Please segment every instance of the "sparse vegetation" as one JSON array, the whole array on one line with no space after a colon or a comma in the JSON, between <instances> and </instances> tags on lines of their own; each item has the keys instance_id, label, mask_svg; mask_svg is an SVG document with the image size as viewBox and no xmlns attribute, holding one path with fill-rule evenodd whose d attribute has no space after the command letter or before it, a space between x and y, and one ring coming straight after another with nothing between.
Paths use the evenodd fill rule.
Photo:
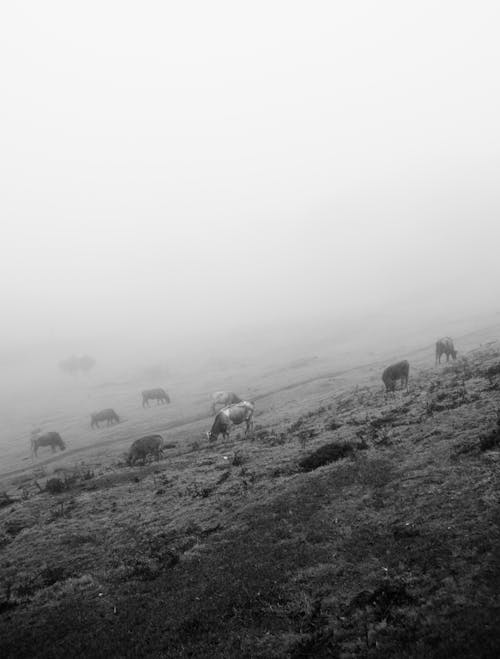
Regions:
<instances>
[{"instance_id":1,"label":"sparse vegetation","mask_svg":"<svg viewBox=\"0 0 500 659\"><path fill-rule=\"evenodd\" d=\"M0 508L0 650L3 656L85 657L100 653L108 656L275 657L336 656L346 657L496 657L500 639L496 621L500 604L498 582L500 571L495 549L500 541L500 520L496 506L498 479L496 469L500 430L495 391L486 386L482 361L491 358L485 350L470 357L466 393L459 365L413 376L411 395L386 401L382 391L345 386L324 405L324 388L302 405L298 402L260 414L253 442L239 443L236 432L229 440L211 445L200 439L205 421L175 436L169 459L132 469L117 463L117 452L100 459L97 467L82 462L78 466L27 472L6 483L6 496L15 501ZM15 486L31 493L24 500Z\"/></svg>"}]
</instances>

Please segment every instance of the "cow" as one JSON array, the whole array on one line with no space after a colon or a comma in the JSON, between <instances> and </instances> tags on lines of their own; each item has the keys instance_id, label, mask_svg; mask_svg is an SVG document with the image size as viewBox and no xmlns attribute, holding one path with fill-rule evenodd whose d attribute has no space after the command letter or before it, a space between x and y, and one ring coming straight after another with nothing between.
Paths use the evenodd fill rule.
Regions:
<instances>
[{"instance_id":1,"label":"cow","mask_svg":"<svg viewBox=\"0 0 500 659\"><path fill-rule=\"evenodd\" d=\"M38 431L33 431L30 439L31 447L31 455L37 457L38 449L42 447L50 446L54 454L57 447L62 451L66 449L66 446L59 433L52 431L40 435Z\"/></svg>"},{"instance_id":2,"label":"cow","mask_svg":"<svg viewBox=\"0 0 500 659\"><path fill-rule=\"evenodd\" d=\"M213 393L211 397L212 401L212 413L216 415L217 409L220 406L225 407L242 402L242 399L232 392L224 391L218 391Z\"/></svg>"},{"instance_id":3,"label":"cow","mask_svg":"<svg viewBox=\"0 0 500 659\"><path fill-rule=\"evenodd\" d=\"M450 355L455 362L457 356L457 352L454 347L453 340L449 337L443 337L436 342L435 366L441 361L441 357L444 353L446 356L446 360L448 363Z\"/></svg>"},{"instance_id":4,"label":"cow","mask_svg":"<svg viewBox=\"0 0 500 659\"><path fill-rule=\"evenodd\" d=\"M96 427L99 428L99 423L106 421L108 427L114 423L120 423L120 418L112 408L108 408L91 414L91 422L90 424L92 429Z\"/></svg>"},{"instance_id":5,"label":"cow","mask_svg":"<svg viewBox=\"0 0 500 659\"><path fill-rule=\"evenodd\" d=\"M157 406L161 403L167 404L171 402L169 397L165 390L161 388L156 388L154 389L146 390L142 391L142 406L145 407L146 403L149 408L149 400L157 400Z\"/></svg>"},{"instance_id":6,"label":"cow","mask_svg":"<svg viewBox=\"0 0 500 659\"><path fill-rule=\"evenodd\" d=\"M386 392L394 391L395 389L397 380L401 380L401 388L406 387L408 390L409 363L407 360L403 360L388 367L383 371L382 378L386 388Z\"/></svg>"},{"instance_id":7,"label":"cow","mask_svg":"<svg viewBox=\"0 0 500 659\"><path fill-rule=\"evenodd\" d=\"M127 459L127 463L131 466L135 464L137 460L142 460L143 464L145 464L147 456L151 454L158 461L163 452L164 441L162 436L158 434L145 436L134 441L130 448Z\"/></svg>"},{"instance_id":8,"label":"cow","mask_svg":"<svg viewBox=\"0 0 500 659\"><path fill-rule=\"evenodd\" d=\"M217 440L221 433L224 439L228 438L230 428L234 425L238 425L243 422L246 422L245 439L251 429L253 432L253 416L255 407L253 403L246 401L240 401L240 402L224 408L217 413L211 429L207 434L209 441L213 442Z\"/></svg>"}]
</instances>

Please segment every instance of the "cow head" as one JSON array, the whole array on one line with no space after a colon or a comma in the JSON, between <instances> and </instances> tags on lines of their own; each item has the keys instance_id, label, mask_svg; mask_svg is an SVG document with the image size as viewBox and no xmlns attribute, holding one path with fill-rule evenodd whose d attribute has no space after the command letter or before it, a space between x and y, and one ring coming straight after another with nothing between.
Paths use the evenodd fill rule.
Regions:
<instances>
[{"instance_id":1,"label":"cow head","mask_svg":"<svg viewBox=\"0 0 500 659\"><path fill-rule=\"evenodd\" d=\"M395 390L396 384L396 380L392 378L384 381L384 383L386 387L386 392L394 392Z\"/></svg>"}]
</instances>

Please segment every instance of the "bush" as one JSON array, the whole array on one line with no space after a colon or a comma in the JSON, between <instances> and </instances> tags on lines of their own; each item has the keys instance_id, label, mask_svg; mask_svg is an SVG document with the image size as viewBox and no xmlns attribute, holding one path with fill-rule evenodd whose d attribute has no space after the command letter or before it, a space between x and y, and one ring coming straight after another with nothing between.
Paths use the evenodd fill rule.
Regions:
<instances>
[{"instance_id":1,"label":"bush","mask_svg":"<svg viewBox=\"0 0 500 659\"><path fill-rule=\"evenodd\" d=\"M302 471L307 472L312 471L322 466L352 455L354 451L354 447L350 443L346 442L339 443L335 442L324 445L308 456L299 461L299 467Z\"/></svg>"},{"instance_id":2,"label":"bush","mask_svg":"<svg viewBox=\"0 0 500 659\"><path fill-rule=\"evenodd\" d=\"M248 462L249 457L247 456L249 455L242 451L235 451L232 461L232 466L240 466L244 464L246 462Z\"/></svg>"},{"instance_id":3,"label":"bush","mask_svg":"<svg viewBox=\"0 0 500 659\"><path fill-rule=\"evenodd\" d=\"M50 478L47 482L45 487L46 491L52 494L57 494L63 492L67 487L66 483L62 480L58 478Z\"/></svg>"}]
</instances>

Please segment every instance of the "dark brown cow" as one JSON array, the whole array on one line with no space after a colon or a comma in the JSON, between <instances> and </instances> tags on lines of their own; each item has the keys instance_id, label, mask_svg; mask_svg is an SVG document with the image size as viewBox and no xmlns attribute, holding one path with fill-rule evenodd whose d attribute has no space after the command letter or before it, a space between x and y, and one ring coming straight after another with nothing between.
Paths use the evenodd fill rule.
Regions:
<instances>
[{"instance_id":1,"label":"dark brown cow","mask_svg":"<svg viewBox=\"0 0 500 659\"><path fill-rule=\"evenodd\" d=\"M136 440L132 444L128 454L127 463L132 466L139 460L142 460L144 465L149 454L152 455L158 461L163 452L164 441L162 436L158 434L143 437Z\"/></svg>"},{"instance_id":2,"label":"dark brown cow","mask_svg":"<svg viewBox=\"0 0 500 659\"><path fill-rule=\"evenodd\" d=\"M50 446L53 453L55 453L58 447L61 451L66 449L66 446L59 433L53 431L40 435L35 431L31 437L31 451L33 456L37 457L38 448L43 447Z\"/></svg>"},{"instance_id":3,"label":"dark brown cow","mask_svg":"<svg viewBox=\"0 0 500 659\"><path fill-rule=\"evenodd\" d=\"M97 412L91 414L91 428L99 427L99 423L106 422L108 427L114 423L119 423L120 419L114 410L110 408Z\"/></svg>"},{"instance_id":4,"label":"dark brown cow","mask_svg":"<svg viewBox=\"0 0 500 659\"><path fill-rule=\"evenodd\" d=\"M225 407L242 402L242 399L233 392L223 391L217 391L212 394L212 410L213 414L216 414L217 410L220 406Z\"/></svg>"},{"instance_id":5,"label":"dark brown cow","mask_svg":"<svg viewBox=\"0 0 500 659\"><path fill-rule=\"evenodd\" d=\"M243 422L246 422L245 439L250 431L253 430L253 415L255 407L254 404L247 401L242 401L238 403L222 409L217 414L211 429L207 434L210 441L216 441L219 435L222 434L224 439L228 438L230 428L234 425L238 425Z\"/></svg>"},{"instance_id":6,"label":"dark brown cow","mask_svg":"<svg viewBox=\"0 0 500 659\"><path fill-rule=\"evenodd\" d=\"M142 391L142 406L145 407L146 403L149 408L149 400L156 400L158 405L161 403L166 404L171 402L169 397L165 390L161 388L156 388L154 389L146 390Z\"/></svg>"},{"instance_id":7,"label":"dark brown cow","mask_svg":"<svg viewBox=\"0 0 500 659\"><path fill-rule=\"evenodd\" d=\"M443 337L436 342L436 358L435 362L436 366L441 361L441 357L444 353L446 356L446 361L448 362L451 355L453 360L456 360L457 352L454 347L453 340L449 337Z\"/></svg>"},{"instance_id":8,"label":"dark brown cow","mask_svg":"<svg viewBox=\"0 0 500 659\"><path fill-rule=\"evenodd\" d=\"M403 360L388 367L383 371L382 379L386 388L386 392L394 391L398 380L401 380L401 388L405 387L408 388L409 367L409 363L407 360Z\"/></svg>"}]
</instances>

